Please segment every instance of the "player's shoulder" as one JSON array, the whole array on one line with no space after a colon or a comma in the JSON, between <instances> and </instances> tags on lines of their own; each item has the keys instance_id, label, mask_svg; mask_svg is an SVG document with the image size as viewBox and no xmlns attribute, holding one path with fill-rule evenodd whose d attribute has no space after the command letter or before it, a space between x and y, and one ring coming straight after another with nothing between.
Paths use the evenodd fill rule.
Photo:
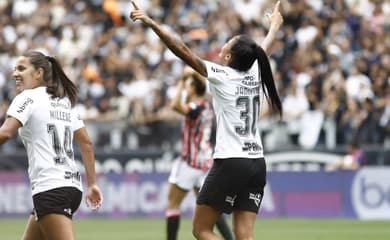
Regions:
<instances>
[{"instance_id":1,"label":"player's shoulder","mask_svg":"<svg viewBox=\"0 0 390 240\"><path fill-rule=\"evenodd\" d=\"M24 97L35 98L39 98L46 95L46 93L45 89L47 89L43 87L39 87L37 88L31 89L27 89L18 94L17 97Z\"/></svg>"},{"instance_id":2,"label":"player's shoulder","mask_svg":"<svg viewBox=\"0 0 390 240\"><path fill-rule=\"evenodd\" d=\"M230 67L218 64L219 63L216 63L205 60L204 63L208 66L209 70L210 71L215 74L222 74L227 75L229 70L230 70Z\"/></svg>"}]
</instances>

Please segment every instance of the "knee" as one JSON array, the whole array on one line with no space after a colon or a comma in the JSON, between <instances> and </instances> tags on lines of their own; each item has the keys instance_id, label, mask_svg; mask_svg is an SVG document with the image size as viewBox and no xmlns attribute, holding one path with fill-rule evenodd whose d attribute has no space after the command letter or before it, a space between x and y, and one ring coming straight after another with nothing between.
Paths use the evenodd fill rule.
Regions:
<instances>
[{"instance_id":1,"label":"knee","mask_svg":"<svg viewBox=\"0 0 390 240\"><path fill-rule=\"evenodd\" d=\"M239 234L235 233L235 239L238 240L253 240L253 236L251 236L247 234Z\"/></svg>"},{"instance_id":2,"label":"knee","mask_svg":"<svg viewBox=\"0 0 390 240\"><path fill-rule=\"evenodd\" d=\"M197 227L194 223L192 229L192 234L196 239L200 239L201 233L202 232L201 227L200 229L198 225Z\"/></svg>"},{"instance_id":3,"label":"knee","mask_svg":"<svg viewBox=\"0 0 390 240\"><path fill-rule=\"evenodd\" d=\"M235 237L236 240L253 240L253 235L250 231L246 231L245 229L237 227L238 228L234 228L233 230Z\"/></svg>"},{"instance_id":4,"label":"knee","mask_svg":"<svg viewBox=\"0 0 390 240\"><path fill-rule=\"evenodd\" d=\"M211 230L210 230L201 226L202 225L193 224L192 232L193 236L197 239L208 239L206 238L205 237L206 235L207 237L209 233L213 231Z\"/></svg>"}]
</instances>

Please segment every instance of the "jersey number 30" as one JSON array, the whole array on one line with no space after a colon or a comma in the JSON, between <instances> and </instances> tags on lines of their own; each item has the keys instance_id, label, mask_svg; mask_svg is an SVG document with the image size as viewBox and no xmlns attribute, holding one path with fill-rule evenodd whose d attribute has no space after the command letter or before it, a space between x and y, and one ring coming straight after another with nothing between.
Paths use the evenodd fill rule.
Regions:
<instances>
[{"instance_id":1,"label":"jersey number 30","mask_svg":"<svg viewBox=\"0 0 390 240\"><path fill-rule=\"evenodd\" d=\"M240 119L242 120L244 124L240 126L235 126L235 129L236 133L242 136L247 136L251 132L254 136L256 132L256 127L259 111L259 96L250 97L246 96L241 96L236 99L236 107L242 108L244 109L240 111Z\"/></svg>"}]
</instances>

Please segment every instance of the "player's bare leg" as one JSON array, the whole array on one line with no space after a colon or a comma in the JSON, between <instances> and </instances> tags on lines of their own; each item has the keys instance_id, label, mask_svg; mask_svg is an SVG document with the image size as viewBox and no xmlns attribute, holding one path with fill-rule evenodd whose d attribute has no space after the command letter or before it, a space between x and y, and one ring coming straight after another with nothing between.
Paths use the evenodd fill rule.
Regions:
<instances>
[{"instance_id":1,"label":"player's bare leg","mask_svg":"<svg viewBox=\"0 0 390 240\"><path fill-rule=\"evenodd\" d=\"M35 219L35 217L34 215L30 215L23 235L22 240L43 240L45 239L38 223Z\"/></svg>"},{"instance_id":2,"label":"player's bare leg","mask_svg":"<svg viewBox=\"0 0 390 240\"><path fill-rule=\"evenodd\" d=\"M253 212L243 211L239 211L235 210L237 211L233 211L233 231L235 235L235 239L238 240L253 240L253 235L254 225L256 218L257 215Z\"/></svg>"},{"instance_id":3,"label":"player's bare leg","mask_svg":"<svg viewBox=\"0 0 390 240\"><path fill-rule=\"evenodd\" d=\"M64 215L60 214L48 214L43 217L39 221L43 234L45 237L45 239L56 240L73 240L75 239L72 220Z\"/></svg>"},{"instance_id":4,"label":"player's bare leg","mask_svg":"<svg viewBox=\"0 0 390 240\"><path fill-rule=\"evenodd\" d=\"M220 216L221 214L220 212L209 206L204 204L200 205L197 204L195 209L193 221L193 234L197 240L219 240L220 238L213 232L213 228L216 222Z\"/></svg>"}]
</instances>

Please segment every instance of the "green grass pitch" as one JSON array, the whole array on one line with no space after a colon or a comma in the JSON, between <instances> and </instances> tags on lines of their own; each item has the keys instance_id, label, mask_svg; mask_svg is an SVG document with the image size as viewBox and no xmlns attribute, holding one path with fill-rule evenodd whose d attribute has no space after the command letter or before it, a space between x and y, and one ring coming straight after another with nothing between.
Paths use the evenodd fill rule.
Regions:
<instances>
[{"instance_id":1,"label":"green grass pitch","mask_svg":"<svg viewBox=\"0 0 390 240\"><path fill-rule=\"evenodd\" d=\"M375 221L341 220L287 219L260 219L256 221L255 230L255 235L254 239L271 240L370 240L390 240L390 221ZM74 222L76 235L76 240L152 240L165 239L165 223L164 219L123 219L119 220L107 219L78 219L76 218ZM21 239L21 235L24 229L26 219L0 219L0 240L10 240ZM179 234L179 240L188 240L193 239L191 232L191 220L187 218L181 220L181 226Z\"/></svg>"}]
</instances>

